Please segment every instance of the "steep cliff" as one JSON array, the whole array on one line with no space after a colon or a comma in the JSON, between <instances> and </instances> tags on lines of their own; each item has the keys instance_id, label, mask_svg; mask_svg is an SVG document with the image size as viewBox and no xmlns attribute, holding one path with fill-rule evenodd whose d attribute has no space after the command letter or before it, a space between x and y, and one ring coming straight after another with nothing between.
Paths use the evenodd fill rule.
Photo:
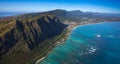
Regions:
<instances>
[{"instance_id":1,"label":"steep cliff","mask_svg":"<svg viewBox=\"0 0 120 64\"><path fill-rule=\"evenodd\" d=\"M4 25L4 26L2 25L3 28L0 28L1 31L0 36L0 63L19 64L25 63L26 62L31 59L31 58L35 57L34 52L36 55L38 52L36 53L36 51L32 51L37 47L39 47L39 51L45 50L50 43L49 40L60 34L64 29L65 27L65 25L60 22L54 15L38 15L40 16L29 17L16 20L9 22L6 23L11 23L11 24ZM10 30L2 30L8 28ZM5 26L7 26L9 27L5 28ZM46 41L45 43L42 41ZM28 59L28 60L24 60L27 59ZM7 25L11 25L9 26ZM52 44L54 44L53 42ZM30 56L32 57L29 57Z\"/></svg>"}]
</instances>

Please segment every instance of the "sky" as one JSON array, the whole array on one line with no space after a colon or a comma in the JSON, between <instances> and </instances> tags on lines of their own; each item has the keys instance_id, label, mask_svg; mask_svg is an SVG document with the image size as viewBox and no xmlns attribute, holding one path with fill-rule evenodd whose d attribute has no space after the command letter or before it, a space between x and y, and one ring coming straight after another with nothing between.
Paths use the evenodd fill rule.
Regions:
<instances>
[{"instance_id":1,"label":"sky","mask_svg":"<svg viewBox=\"0 0 120 64\"><path fill-rule=\"evenodd\" d=\"M109 13L120 13L120 0L0 0L0 12L39 12L52 10L57 9L61 9L70 11L73 10L80 10L86 12L94 12Z\"/></svg>"}]
</instances>

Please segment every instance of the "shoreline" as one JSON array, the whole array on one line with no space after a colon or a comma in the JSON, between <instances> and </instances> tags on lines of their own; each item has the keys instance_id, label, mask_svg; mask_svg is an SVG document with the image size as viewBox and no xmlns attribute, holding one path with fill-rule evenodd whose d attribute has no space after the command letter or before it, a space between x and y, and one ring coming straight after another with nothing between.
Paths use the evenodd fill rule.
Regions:
<instances>
[{"instance_id":1,"label":"shoreline","mask_svg":"<svg viewBox=\"0 0 120 64\"><path fill-rule=\"evenodd\" d=\"M42 58L37 60L35 63L35 64L40 62L41 61L45 58L45 56L43 57Z\"/></svg>"},{"instance_id":2,"label":"shoreline","mask_svg":"<svg viewBox=\"0 0 120 64\"><path fill-rule=\"evenodd\" d=\"M57 45L54 46L64 43L67 38L70 34L70 30L69 32L68 30L64 38L63 37L61 41L57 41L55 44ZM40 62L45 59L46 56L45 56L41 58L36 61L35 64L36 64ZM50 51L47 53L48 54ZM54 47L53 46L53 48L54 48Z\"/></svg>"},{"instance_id":3,"label":"shoreline","mask_svg":"<svg viewBox=\"0 0 120 64\"><path fill-rule=\"evenodd\" d=\"M66 29L67 29L67 34L66 32L64 39L63 37L61 41L57 41L55 46L60 44L64 43L70 34L71 30L77 25L75 24L74 26L70 24L67 24L68 25ZM35 64L39 63L40 62L45 59L46 56L45 56L41 58L36 61ZM65 24L67 23L63 23ZM49 52L48 51L48 53L49 53Z\"/></svg>"},{"instance_id":4,"label":"shoreline","mask_svg":"<svg viewBox=\"0 0 120 64\"><path fill-rule=\"evenodd\" d=\"M72 30L77 26L81 25L92 24L92 23L87 22L89 23L85 23L79 22L80 23L74 22L65 21L64 24L67 24L69 26L65 29L67 29L67 33L66 33L64 38L61 39L63 40L57 41L55 46L60 44L64 43L69 36ZM45 56L41 58L36 61L35 64L39 63L40 62L45 59L46 56ZM47 53L48 54L50 51ZM95 23L94 21L93 23ZM53 46L53 48L54 48L54 47Z\"/></svg>"}]
</instances>

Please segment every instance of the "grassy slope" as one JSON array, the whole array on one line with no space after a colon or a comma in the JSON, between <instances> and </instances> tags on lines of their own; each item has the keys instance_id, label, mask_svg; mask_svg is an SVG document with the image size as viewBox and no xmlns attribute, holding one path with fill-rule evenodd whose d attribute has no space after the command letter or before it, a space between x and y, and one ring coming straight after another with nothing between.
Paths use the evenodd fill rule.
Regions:
<instances>
[{"instance_id":1,"label":"grassy slope","mask_svg":"<svg viewBox=\"0 0 120 64\"><path fill-rule=\"evenodd\" d=\"M28 64L33 64L39 59L45 56L50 52L53 47L57 45L57 43L55 42L62 41L62 39L64 39L68 31L67 29L63 29L65 30L58 36L56 36L49 41L48 42L52 44L48 44L48 47L44 48L42 52L44 53L39 54L34 58L32 59L34 60L30 60L32 61L25 63ZM41 46L43 45L45 44L41 44ZM35 48L38 49L40 48ZM44 41L44 43L45 43L45 42ZM34 49L34 51L35 51L35 50Z\"/></svg>"},{"instance_id":2,"label":"grassy slope","mask_svg":"<svg viewBox=\"0 0 120 64\"><path fill-rule=\"evenodd\" d=\"M60 40L65 36L66 30L65 30L62 32L63 33L50 39L47 39L42 42L41 43L38 47L36 47L31 51L27 53L23 53L25 52L22 53L16 52L20 54L14 55L13 53L13 56L9 56L4 58L4 60L2 60L2 63L0 60L0 63L11 64L21 64L19 63L23 64L28 63L26 62L31 63L33 63L37 60L41 58L47 54L56 44L54 43L57 42L59 40ZM15 26L16 20L6 21L7 20L3 21L0 21L0 37L3 36L6 32L10 32L8 31L10 30ZM18 19L24 22L25 21L29 21L30 19L30 21L34 20L38 18L41 18L41 16L33 16L32 18L32 16L25 18L27 16L22 16L19 18ZM52 16L48 15L51 17L54 17ZM47 19L44 20L49 21ZM31 61L29 62L27 61ZM0 59L1 61L1 58ZM32 59L34 60L31 60Z\"/></svg>"},{"instance_id":3,"label":"grassy slope","mask_svg":"<svg viewBox=\"0 0 120 64\"><path fill-rule=\"evenodd\" d=\"M13 28L15 24L15 21L13 20L11 21L4 21L0 22L0 36L4 35L4 34Z\"/></svg>"}]
</instances>

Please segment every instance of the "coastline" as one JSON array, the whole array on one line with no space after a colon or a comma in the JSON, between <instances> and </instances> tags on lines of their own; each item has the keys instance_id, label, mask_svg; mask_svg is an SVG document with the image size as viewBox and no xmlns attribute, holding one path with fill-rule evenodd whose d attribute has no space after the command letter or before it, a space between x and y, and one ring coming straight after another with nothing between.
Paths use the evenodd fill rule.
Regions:
<instances>
[{"instance_id":1,"label":"coastline","mask_svg":"<svg viewBox=\"0 0 120 64\"><path fill-rule=\"evenodd\" d=\"M45 56L35 62L35 64L41 61L45 58Z\"/></svg>"},{"instance_id":2,"label":"coastline","mask_svg":"<svg viewBox=\"0 0 120 64\"><path fill-rule=\"evenodd\" d=\"M66 29L67 31L64 38L61 39L63 40L57 41L55 46L60 44L64 43L67 38L70 34L71 30L76 26L77 26L77 24L73 22L70 22L69 24L65 22L66 23L63 23L68 25ZM42 61L45 57L45 56L41 58L36 61L35 64L36 64ZM48 51L47 55L49 53Z\"/></svg>"},{"instance_id":3,"label":"coastline","mask_svg":"<svg viewBox=\"0 0 120 64\"><path fill-rule=\"evenodd\" d=\"M80 22L72 22L66 21L63 23L68 25L67 29L66 27L67 32L63 38L61 39L63 40L57 41L55 46L60 44L64 43L69 36L71 32L75 27L79 25L79 26L82 25L91 24L96 22L86 22L88 23ZM35 64L39 63L40 62L45 59L46 56L45 56L41 58L36 61ZM47 55L50 51L46 54ZM53 46L53 48L54 48L54 47Z\"/></svg>"}]
</instances>

